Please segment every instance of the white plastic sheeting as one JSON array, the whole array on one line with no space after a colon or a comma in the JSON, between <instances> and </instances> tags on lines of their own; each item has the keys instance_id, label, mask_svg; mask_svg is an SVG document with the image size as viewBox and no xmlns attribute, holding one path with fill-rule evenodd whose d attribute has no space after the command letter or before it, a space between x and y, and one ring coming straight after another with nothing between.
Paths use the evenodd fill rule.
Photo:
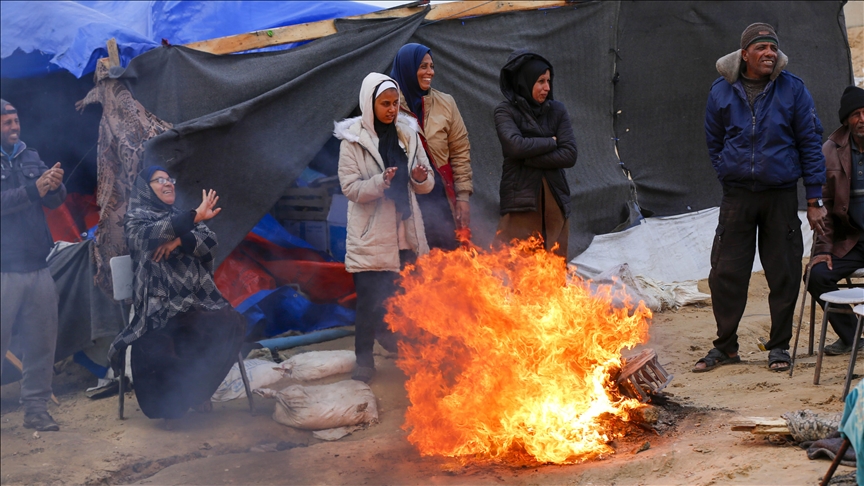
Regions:
<instances>
[{"instance_id":1,"label":"white plastic sheeting","mask_svg":"<svg viewBox=\"0 0 864 486\"><path fill-rule=\"evenodd\" d=\"M596 236L587 250L569 262L575 265L579 274L588 278L592 278L614 267L626 263L634 276L640 276L667 283L706 279L710 271L710 254L719 215L719 208L715 207L696 212L668 217L646 218L639 225L617 233ZM813 233L806 221L806 211L799 211L804 239L804 257L810 254ZM760 271L762 267L757 251L753 272Z\"/></svg>"}]
</instances>

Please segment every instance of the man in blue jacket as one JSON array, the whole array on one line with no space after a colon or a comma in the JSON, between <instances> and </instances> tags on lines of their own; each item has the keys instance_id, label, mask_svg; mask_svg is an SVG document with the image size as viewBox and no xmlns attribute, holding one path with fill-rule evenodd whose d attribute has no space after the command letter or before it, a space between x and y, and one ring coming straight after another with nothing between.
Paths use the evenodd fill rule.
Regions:
<instances>
[{"instance_id":1,"label":"man in blue jacket","mask_svg":"<svg viewBox=\"0 0 864 486\"><path fill-rule=\"evenodd\" d=\"M16 108L0 98L0 210L0 310L2 314L0 352L4 357L10 345L13 328L17 328L19 337L23 344L23 375L21 383L21 401L25 410L24 427L40 431L59 430L59 426L47 411L47 402L52 393L53 366L58 327L58 293L45 259L54 244L41 207L57 208L63 201L67 193L62 182L63 174L59 162L50 169L43 163L35 150L26 146L20 139L20 125Z\"/></svg>"},{"instance_id":2,"label":"man in blue jacket","mask_svg":"<svg viewBox=\"0 0 864 486\"><path fill-rule=\"evenodd\" d=\"M803 245L798 216L797 181L803 177L808 207L807 214L811 227L820 234L824 232L825 211L821 198L822 186L825 182L825 161L821 149L822 126L817 116L812 98L801 79L784 70L789 58L779 50L779 40L773 26L755 22L742 33L740 49L717 60L716 67L721 76L712 85L707 103L705 122L707 144L712 164L723 187L719 219L711 255L711 271L709 277L717 334L713 349L695 364L693 372L704 372L721 365L739 362L737 330L746 305L749 281L757 245L770 291L769 304L771 319L770 338L766 346L769 350L769 369L776 371L788 370L791 360L788 351L795 305L801 277Z\"/></svg>"}]
</instances>

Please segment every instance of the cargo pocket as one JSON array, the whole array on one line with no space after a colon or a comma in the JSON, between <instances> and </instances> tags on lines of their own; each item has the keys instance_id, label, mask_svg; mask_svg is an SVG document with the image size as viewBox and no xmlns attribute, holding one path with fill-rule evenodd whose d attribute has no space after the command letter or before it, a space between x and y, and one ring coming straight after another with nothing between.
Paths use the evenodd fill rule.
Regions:
<instances>
[{"instance_id":1,"label":"cargo pocket","mask_svg":"<svg viewBox=\"0 0 864 486\"><path fill-rule=\"evenodd\" d=\"M715 232L715 236L711 252L710 260L712 269L716 266L719 260L720 254L720 248L722 244L723 240L723 234L725 230L724 226L722 224L718 224Z\"/></svg>"}]
</instances>

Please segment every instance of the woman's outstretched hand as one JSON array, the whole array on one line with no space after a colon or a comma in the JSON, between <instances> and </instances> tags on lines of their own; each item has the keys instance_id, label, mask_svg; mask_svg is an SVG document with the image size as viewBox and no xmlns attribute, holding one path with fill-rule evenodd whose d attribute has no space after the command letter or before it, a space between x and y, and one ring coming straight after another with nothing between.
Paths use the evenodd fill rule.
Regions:
<instances>
[{"instance_id":1,"label":"woman's outstretched hand","mask_svg":"<svg viewBox=\"0 0 864 486\"><path fill-rule=\"evenodd\" d=\"M216 194L215 190L211 190L208 191L202 190L202 202L196 210L196 215L194 221L195 223L210 220L221 212L221 208L215 208L219 198Z\"/></svg>"},{"instance_id":2,"label":"woman's outstretched hand","mask_svg":"<svg viewBox=\"0 0 864 486\"><path fill-rule=\"evenodd\" d=\"M175 238L174 240L164 243L158 247L154 253L152 258L154 262L159 262L159 261L167 258L173 250L180 246L181 242L180 238Z\"/></svg>"}]
</instances>

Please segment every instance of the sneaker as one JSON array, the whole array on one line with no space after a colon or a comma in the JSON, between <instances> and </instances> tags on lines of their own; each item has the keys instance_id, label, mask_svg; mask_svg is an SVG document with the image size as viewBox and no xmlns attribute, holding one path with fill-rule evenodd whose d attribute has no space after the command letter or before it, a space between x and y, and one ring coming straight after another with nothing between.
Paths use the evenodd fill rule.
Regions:
<instances>
[{"instance_id":1,"label":"sneaker","mask_svg":"<svg viewBox=\"0 0 864 486\"><path fill-rule=\"evenodd\" d=\"M845 344L842 340L838 339L837 341L824 347L824 354L831 356L835 356L847 354L851 353L852 349L852 344ZM864 339L859 339L859 344L858 349L860 350L864 349Z\"/></svg>"},{"instance_id":2,"label":"sneaker","mask_svg":"<svg viewBox=\"0 0 864 486\"><path fill-rule=\"evenodd\" d=\"M42 412L26 413L25 414L23 427L30 429L34 429L38 431L59 431L59 426L47 411Z\"/></svg>"}]
</instances>

